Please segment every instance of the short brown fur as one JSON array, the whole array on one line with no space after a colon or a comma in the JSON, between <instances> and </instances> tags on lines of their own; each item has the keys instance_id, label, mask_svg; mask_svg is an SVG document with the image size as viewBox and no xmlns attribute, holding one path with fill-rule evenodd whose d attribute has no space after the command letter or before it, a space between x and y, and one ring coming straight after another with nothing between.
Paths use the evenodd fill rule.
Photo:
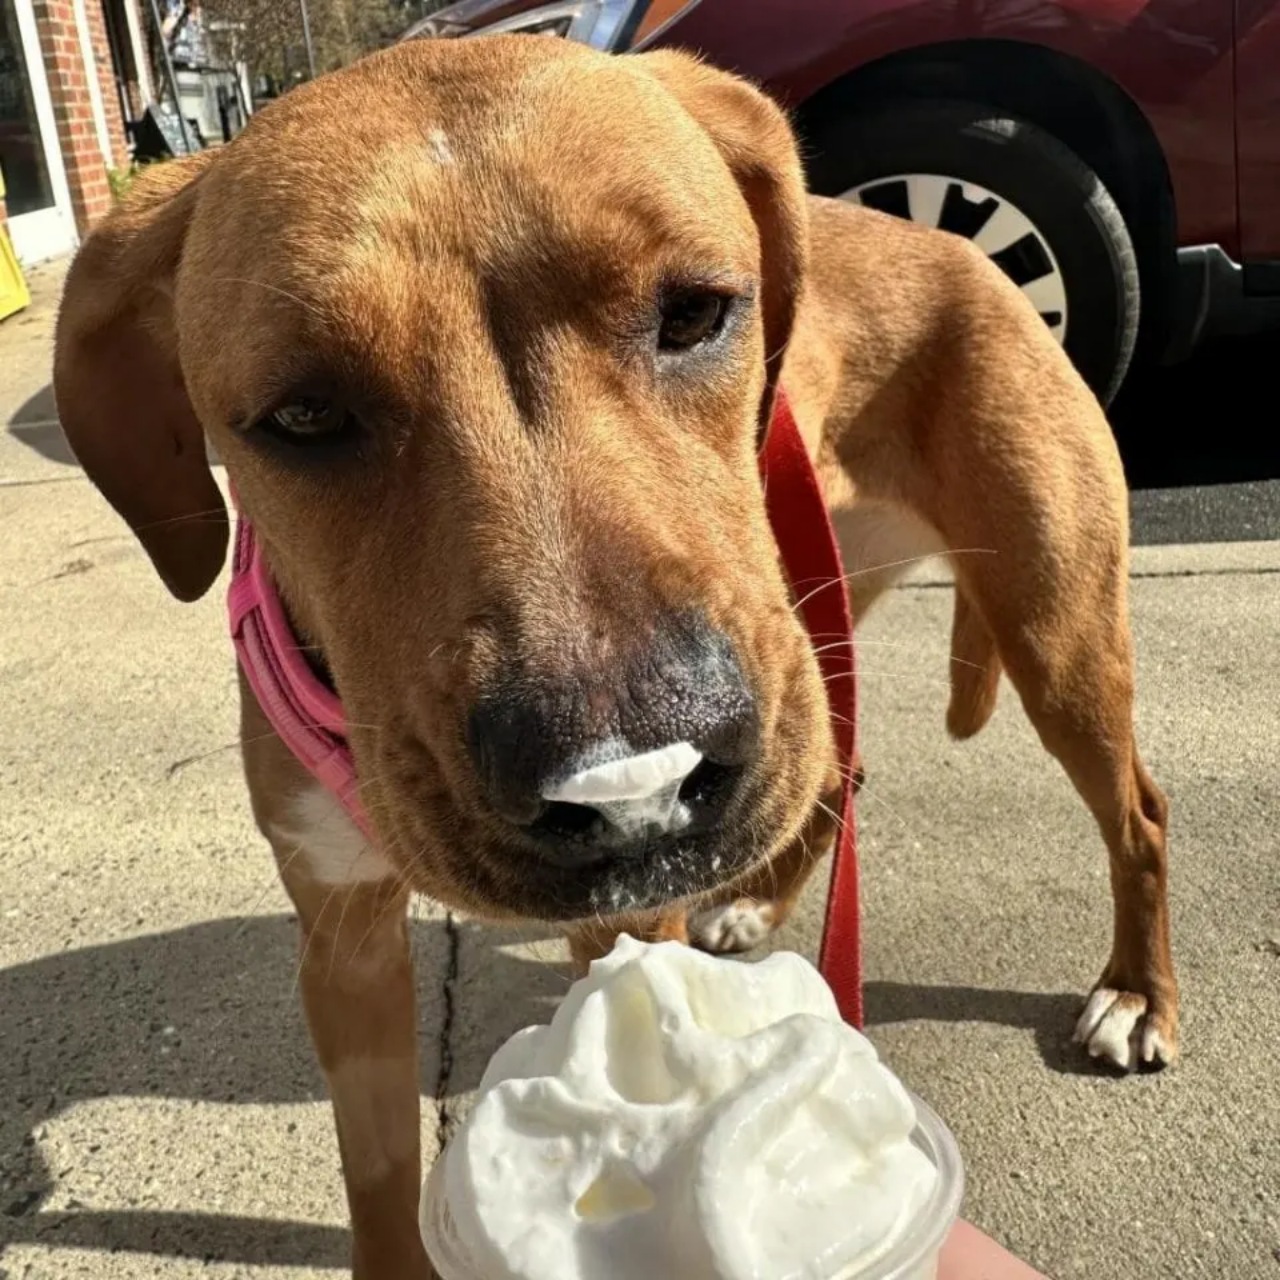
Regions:
<instances>
[{"instance_id":1,"label":"short brown fur","mask_svg":"<svg viewBox=\"0 0 1280 1280\"><path fill-rule=\"evenodd\" d=\"M838 518L859 619L915 553L950 552L957 580L950 732L968 737L990 717L1001 670L1096 818L1111 858L1116 935L1100 984L1143 1015L1139 1028L1165 1061L1177 1052L1177 1003L1165 892L1167 807L1133 744L1125 481L1104 415L1032 309L995 267L963 241L803 193L800 164L784 116L751 87L678 54L611 60L559 42L500 39L402 45L287 95L220 154L160 167L91 237L71 270L58 335L55 386L66 433L87 471L137 533L173 593L192 599L210 587L226 555L227 515L202 453L211 439L253 521L296 626L340 689L386 875L350 882L343 906L280 832L307 779L244 689L243 740L252 802L303 924L303 1002L335 1103L361 1280L429 1277L413 1219L420 1174L413 1000L404 913L410 890L491 918L554 914L478 801L460 730L468 707L511 663L564 676L603 669L644 638L659 612L697 606L733 640L759 704L764 745L750 839L723 875L722 896L772 897L780 921L833 833L818 801L836 780L822 681L779 570L756 475L755 447L781 377ZM637 308L667 274L712 271L754 296L750 318L723 359L698 379L663 380L636 348ZM299 464L263 443L251 424L298 387L340 393L380 430L340 466ZM678 899L570 926L578 964L607 948L619 928L685 940L688 901Z\"/></svg>"}]
</instances>

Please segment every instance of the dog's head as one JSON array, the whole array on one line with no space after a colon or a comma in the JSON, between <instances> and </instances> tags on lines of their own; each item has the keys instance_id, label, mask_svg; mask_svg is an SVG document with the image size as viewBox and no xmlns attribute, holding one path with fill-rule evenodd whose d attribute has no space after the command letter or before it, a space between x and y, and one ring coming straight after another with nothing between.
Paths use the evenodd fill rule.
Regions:
<instances>
[{"instance_id":1,"label":"dog's head","mask_svg":"<svg viewBox=\"0 0 1280 1280\"><path fill-rule=\"evenodd\" d=\"M827 778L833 752L819 670L780 573L757 472L757 453L803 278L806 222L800 165L783 114L747 84L673 53L613 59L558 41L516 37L403 45L288 94L221 152L157 167L87 241L67 280L54 375L62 423L88 473L134 529L173 594L191 600L209 589L227 552L227 515L204 454L211 439L255 528L297 630L344 701L365 804L387 851L425 892L474 910L567 919L638 909L708 890L759 864L795 835Z\"/></svg>"}]
</instances>

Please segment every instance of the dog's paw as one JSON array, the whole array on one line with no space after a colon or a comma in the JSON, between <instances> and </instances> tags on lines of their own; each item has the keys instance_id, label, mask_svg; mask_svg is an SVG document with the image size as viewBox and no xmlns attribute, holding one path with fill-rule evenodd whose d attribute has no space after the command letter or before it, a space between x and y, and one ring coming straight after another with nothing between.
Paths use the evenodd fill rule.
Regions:
<instances>
[{"instance_id":1,"label":"dog's paw","mask_svg":"<svg viewBox=\"0 0 1280 1280\"><path fill-rule=\"evenodd\" d=\"M723 954L748 951L759 945L775 927L777 915L773 902L739 898L730 903L717 906L693 916L689 922L690 941L699 949L715 954Z\"/></svg>"},{"instance_id":2,"label":"dog's paw","mask_svg":"<svg viewBox=\"0 0 1280 1280\"><path fill-rule=\"evenodd\" d=\"M1073 1039L1084 1046L1090 1056L1127 1072L1142 1067L1158 1068L1171 1064L1177 1056L1176 1033L1171 1032L1165 1020L1151 1010L1148 998L1137 993L1101 986L1093 991L1076 1025Z\"/></svg>"}]
</instances>

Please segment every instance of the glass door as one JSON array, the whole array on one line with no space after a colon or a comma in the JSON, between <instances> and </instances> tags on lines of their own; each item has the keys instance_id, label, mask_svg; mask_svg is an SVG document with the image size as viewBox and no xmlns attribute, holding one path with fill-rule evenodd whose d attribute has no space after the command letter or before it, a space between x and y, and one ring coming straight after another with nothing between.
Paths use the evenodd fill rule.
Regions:
<instances>
[{"instance_id":1,"label":"glass door","mask_svg":"<svg viewBox=\"0 0 1280 1280\"><path fill-rule=\"evenodd\" d=\"M0 0L0 170L3 174L9 233L18 257L25 262L35 262L67 252L75 246L76 238L69 191L57 139L56 125L40 50L32 0Z\"/></svg>"}]
</instances>

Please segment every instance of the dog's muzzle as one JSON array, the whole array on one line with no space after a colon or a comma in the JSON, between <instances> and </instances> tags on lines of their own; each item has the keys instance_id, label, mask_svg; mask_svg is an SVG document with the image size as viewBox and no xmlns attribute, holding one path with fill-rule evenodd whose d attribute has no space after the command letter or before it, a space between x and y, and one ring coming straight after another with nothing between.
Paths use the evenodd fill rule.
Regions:
<instances>
[{"instance_id":1,"label":"dog's muzzle","mask_svg":"<svg viewBox=\"0 0 1280 1280\"><path fill-rule=\"evenodd\" d=\"M624 660L548 676L514 664L511 677L485 695L469 717L468 740L481 785L494 817L552 866L576 869L616 860L641 859L673 841L712 836L722 827L742 790L741 781L759 750L759 727L754 698L727 637L711 629L701 617L686 613L666 616Z\"/></svg>"}]
</instances>

